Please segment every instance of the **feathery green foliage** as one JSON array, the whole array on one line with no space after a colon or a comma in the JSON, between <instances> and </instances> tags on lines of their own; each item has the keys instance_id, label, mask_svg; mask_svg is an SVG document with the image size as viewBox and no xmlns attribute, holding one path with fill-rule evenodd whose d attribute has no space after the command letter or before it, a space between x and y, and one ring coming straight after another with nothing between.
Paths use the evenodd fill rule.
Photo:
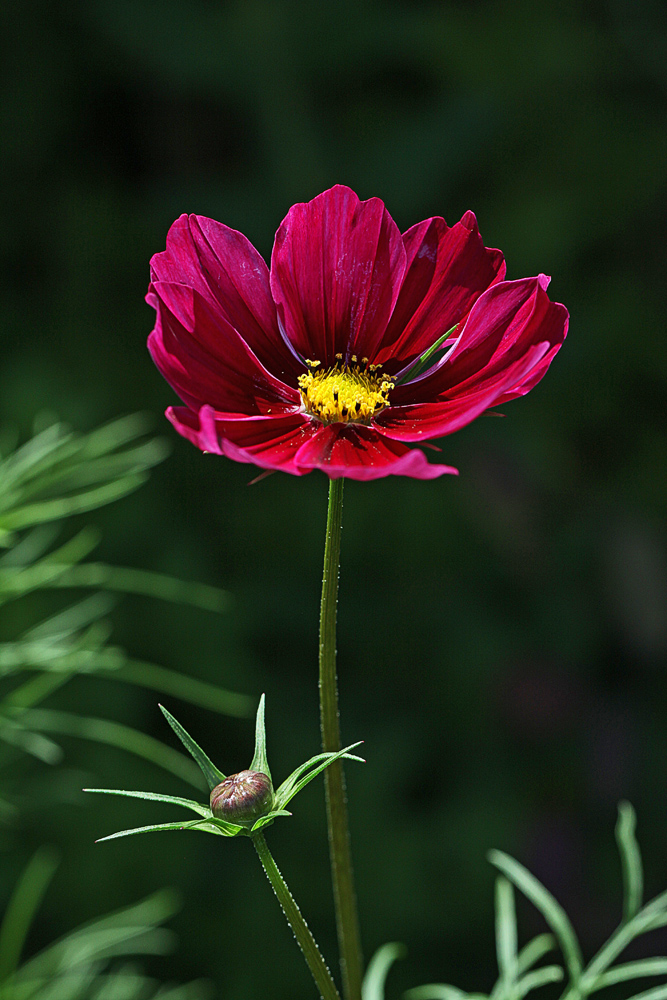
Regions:
<instances>
[{"instance_id":1,"label":"feathery green foliage","mask_svg":"<svg viewBox=\"0 0 667 1000\"><path fill-rule=\"evenodd\" d=\"M162 985L144 973L137 961L130 961L127 956L168 954L174 947L174 935L160 926L178 910L174 895L168 891L159 892L141 902L93 921L67 934L21 964L20 955L26 936L57 865L53 852L46 848L36 853L21 875L0 927L0 1000L137 1000L204 1000L211 995L204 981L180 985Z\"/></svg>"},{"instance_id":2,"label":"feathery green foliage","mask_svg":"<svg viewBox=\"0 0 667 1000\"><path fill-rule=\"evenodd\" d=\"M650 931L667 925L667 891L642 907L643 881L641 855L635 836L636 817L631 804L624 802L619 805L619 818L616 829L623 876L623 915L620 925L589 963L585 965L575 931L564 910L548 890L521 864L501 851L490 851L489 860L501 873L496 881L495 894L496 949L500 976L490 993L467 993L452 985L440 983L427 984L409 990L405 995L406 1000L522 1000L529 992L551 983L566 982L560 1000L583 1000L592 994L619 983L667 974L667 957L648 958L613 966L615 961L630 943ZM518 935L514 894L517 888L540 912L553 933L538 935L520 951L517 947ZM384 1000L384 983L389 967L400 954L394 945L385 945L370 963L367 982L375 962L382 970L382 976L376 979L364 1000ZM667 995L667 983L653 989L635 994L629 1000L663 1000ZM537 965L555 947L560 947L565 967L556 964Z\"/></svg>"},{"instance_id":3,"label":"feathery green foliage","mask_svg":"<svg viewBox=\"0 0 667 1000\"><path fill-rule=\"evenodd\" d=\"M38 706L76 676L96 674L124 683L137 684L225 714L245 716L253 709L251 699L154 664L134 659L110 641L113 592L144 595L221 613L229 608L229 595L215 588L133 568L121 568L85 561L100 541L100 533L88 525L62 542L65 519L123 497L143 483L150 468L165 457L165 444L147 436L149 423L142 414L118 419L88 434L77 434L57 422L39 430L30 440L0 457L0 545L5 549L0 558L0 606L41 590L68 589L94 590L88 597L32 623L16 635L0 635L0 741L51 765L61 761L63 754L53 735L74 736L120 747L163 767L197 786L201 783L197 769L177 751L114 720L92 718Z\"/></svg>"}]
</instances>

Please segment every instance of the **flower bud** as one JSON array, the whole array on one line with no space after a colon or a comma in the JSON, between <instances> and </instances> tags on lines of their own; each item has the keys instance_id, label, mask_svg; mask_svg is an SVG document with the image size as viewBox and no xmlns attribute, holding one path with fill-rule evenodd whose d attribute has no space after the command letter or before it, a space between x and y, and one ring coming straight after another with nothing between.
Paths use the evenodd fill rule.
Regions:
<instances>
[{"instance_id":1,"label":"flower bud","mask_svg":"<svg viewBox=\"0 0 667 1000\"><path fill-rule=\"evenodd\" d=\"M245 770L228 777L210 792L210 807L215 817L243 826L252 825L257 819L270 811L273 804L274 792L270 778L262 772Z\"/></svg>"}]
</instances>

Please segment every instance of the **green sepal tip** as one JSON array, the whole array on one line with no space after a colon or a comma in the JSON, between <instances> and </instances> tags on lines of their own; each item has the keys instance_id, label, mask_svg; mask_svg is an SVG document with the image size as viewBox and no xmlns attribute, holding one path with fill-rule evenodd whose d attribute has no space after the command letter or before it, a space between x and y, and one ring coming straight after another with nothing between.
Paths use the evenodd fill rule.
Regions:
<instances>
[{"instance_id":1,"label":"green sepal tip","mask_svg":"<svg viewBox=\"0 0 667 1000\"><path fill-rule=\"evenodd\" d=\"M217 768L194 740L166 708L160 704L159 707L171 727L195 761L204 775L210 790L225 780L226 776Z\"/></svg>"},{"instance_id":2,"label":"green sepal tip","mask_svg":"<svg viewBox=\"0 0 667 1000\"><path fill-rule=\"evenodd\" d=\"M267 757L266 748L265 717L265 695L262 693L256 715L255 742L255 746L254 755L249 770L264 773L271 781L272 779Z\"/></svg>"}]
</instances>

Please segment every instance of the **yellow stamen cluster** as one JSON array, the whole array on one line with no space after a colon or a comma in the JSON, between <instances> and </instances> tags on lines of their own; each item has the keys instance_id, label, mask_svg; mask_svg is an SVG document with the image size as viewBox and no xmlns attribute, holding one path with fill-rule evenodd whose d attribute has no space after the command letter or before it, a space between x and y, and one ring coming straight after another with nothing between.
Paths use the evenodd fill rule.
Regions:
<instances>
[{"instance_id":1,"label":"yellow stamen cluster","mask_svg":"<svg viewBox=\"0 0 667 1000\"><path fill-rule=\"evenodd\" d=\"M371 365L366 357L358 360L353 354L349 363L343 361L342 355L336 355L336 363L330 368L316 371L321 362L306 359L309 371L300 376L298 380L306 412L327 424L338 422L351 422L369 425L373 416L389 405L388 394L395 384L388 376L381 374L379 365Z\"/></svg>"}]
</instances>

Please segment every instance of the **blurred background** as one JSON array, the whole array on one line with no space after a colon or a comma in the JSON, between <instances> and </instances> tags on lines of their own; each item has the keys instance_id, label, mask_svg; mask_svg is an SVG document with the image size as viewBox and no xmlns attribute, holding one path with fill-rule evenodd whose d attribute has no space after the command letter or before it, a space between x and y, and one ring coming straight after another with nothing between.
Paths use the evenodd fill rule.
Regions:
<instances>
[{"instance_id":1,"label":"blurred background","mask_svg":"<svg viewBox=\"0 0 667 1000\"><path fill-rule=\"evenodd\" d=\"M485 244L505 251L509 278L551 273L550 296L571 310L570 337L546 378L528 397L442 441L442 458L461 474L424 483L400 478L346 485L339 621L339 670L343 739L364 739L367 764L347 768L365 953L390 939L405 942L409 954L391 973L389 996L430 980L486 991L494 979L491 847L503 848L532 869L566 906L590 955L620 917L620 875L613 837L617 801L628 797L637 809L650 894L667 887L667 674L665 226L667 222L667 13L659 0L572 0L539 5L525 0L346 0L330 5L284 0L68 0L4 5L2 122L4 238L0 242L1 422L27 437L37 414L54 413L81 432L137 409L148 413L173 450L140 491L69 524L95 523L104 533L100 553L107 562L159 571L224 588L233 599L223 615L137 597L120 599L112 614L114 642L135 656L254 697L266 690L269 756L278 781L318 749L316 652L327 481L319 471L301 479L277 474L251 487L252 468L200 453L173 433L161 414L176 399L144 349L154 314L144 302L150 254L163 249L169 224L183 211L210 216L244 232L266 258L286 210L338 181L383 200L402 230L433 214L453 222L475 210ZM117 748L63 737L64 760L53 766L17 757L9 772L22 806L1 828L3 902L37 846L53 844L63 859L26 944L27 955L84 921L170 885L180 892L185 908L170 922L181 943L175 954L146 960L154 976L176 980L208 978L220 1000L314 996L307 973L249 843L180 834L158 834L95 846L94 839L121 828L181 818L167 806L82 796L83 784L193 795L180 779ZM322 787L317 781L295 802L295 815L268 833L276 859L332 966L336 960ZM51 705L131 725L175 747L151 692L89 676L52 695ZM248 767L253 725L166 697L165 703L227 773ZM4 638L31 615L54 613L72 594L27 595L0 622ZM519 914L525 937L544 928L528 905Z\"/></svg>"}]
</instances>

